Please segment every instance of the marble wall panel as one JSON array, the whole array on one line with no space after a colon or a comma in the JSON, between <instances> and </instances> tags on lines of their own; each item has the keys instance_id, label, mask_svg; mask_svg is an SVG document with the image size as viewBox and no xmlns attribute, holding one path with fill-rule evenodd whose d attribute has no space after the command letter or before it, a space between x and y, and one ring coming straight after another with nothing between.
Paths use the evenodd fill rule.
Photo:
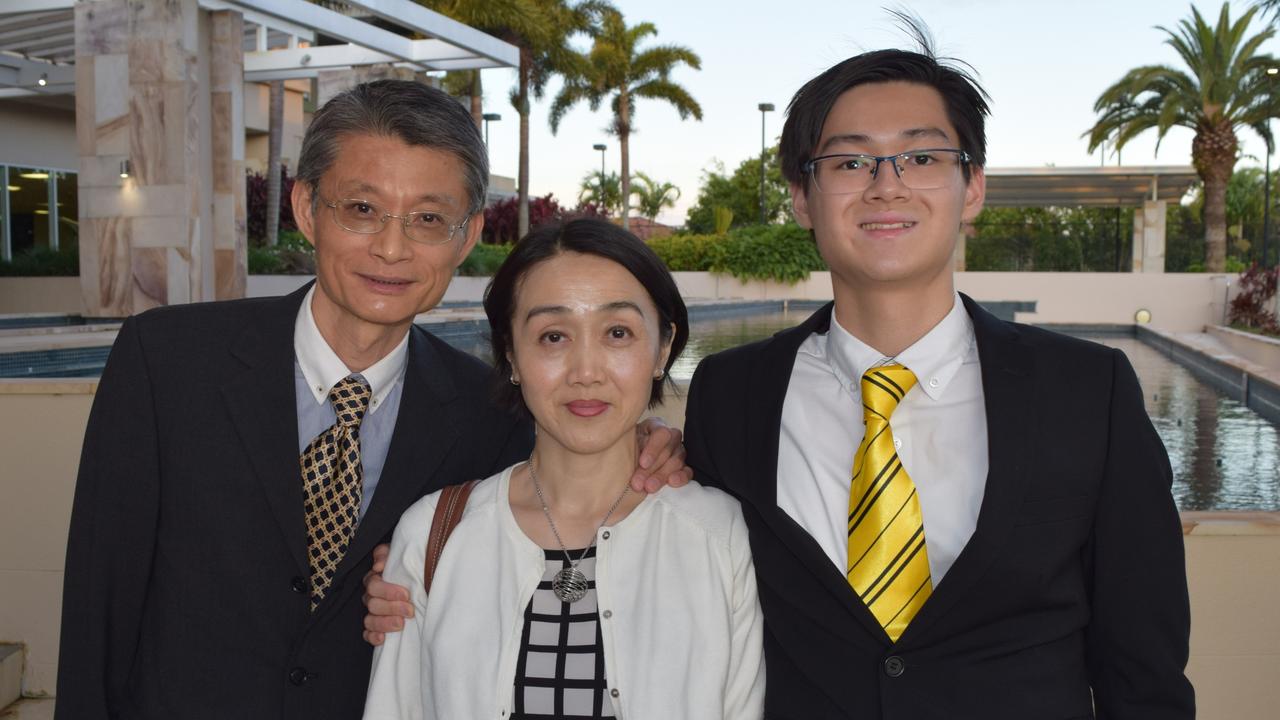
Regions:
<instances>
[{"instance_id":1,"label":"marble wall panel","mask_svg":"<svg viewBox=\"0 0 1280 720\"><path fill-rule=\"evenodd\" d=\"M130 254L131 300L130 313L138 313L151 308L168 304L168 282L169 276L168 259L170 248L133 248Z\"/></svg>"},{"instance_id":2,"label":"marble wall panel","mask_svg":"<svg viewBox=\"0 0 1280 720\"><path fill-rule=\"evenodd\" d=\"M122 317L131 313L131 252L129 238L131 220L124 218L107 218L103 219L81 219L80 224L80 241L79 246L81 266L82 295L87 315L93 317Z\"/></svg>"},{"instance_id":3,"label":"marble wall panel","mask_svg":"<svg viewBox=\"0 0 1280 720\"><path fill-rule=\"evenodd\" d=\"M232 92L243 93L243 22L241 14L230 11L218 11L210 13L210 90L214 93Z\"/></svg>"},{"instance_id":4,"label":"marble wall panel","mask_svg":"<svg viewBox=\"0 0 1280 720\"><path fill-rule=\"evenodd\" d=\"M213 193L228 193L232 191L232 184L236 176L235 170L238 165L241 170L240 175L243 175L243 157L235 158L232 152L234 141L231 135L238 130L243 135L243 121L237 123L232 113L234 101L229 92L211 93L210 103L211 107Z\"/></svg>"},{"instance_id":5,"label":"marble wall panel","mask_svg":"<svg viewBox=\"0 0 1280 720\"><path fill-rule=\"evenodd\" d=\"M186 247L189 242L189 218L184 214L165 217L151 216L135 217L132 222L131 245L136 248L169 247L179 248Z\"/></svg>"},{"instance_id":6,"label":"marble wall panel","mask_svg":"<svg viewBox=\"0 0 1280 720\"><path fill-rule=\"evenodd\" d=\"M77 56L86 56L127 53L130 31L130 9L126 0L98 0L94 2L79 2L75 4L75 40Z\"/></svg>"},{"instance_id":7,"label":"marble wall panel","mask_svg":"<svg viewBox=\"0 0 1280 720\"><path fill-rule=\"evenodd\" d=\"M167 286L167 304L187 303L209 299L204 296L201 263L200 218L188 219L186 233L190 243L185 247L172 247L167 249L166 264L168 273Z\"/></svg>"},{"instance_id":8,"label":"marble wall panel","mask_svg":"<svg viewBox=\"0 0 1280 720\"><path fill-rule=\"evenodd\" d=\"M128 156L122 155L89 155L81 154L78 165L79 169L78 183L80 188L121 188L127 180L119 176L121 162Z\"/></svg>"},{"instance_id":9,"label":"marble wall panel","mask_svg":"<svg viewBox=\"0 0 1280 720\"><path fill-rule=\"evenodd\" d=\"M216 285L216 300L238 299L245 297L247 286L247 259L243 250L223 249L214 249Z\"/></svg>"},{"instance_id":10,"label":"marble wall panel","mask_svg":"<svg viewBox=\"0 0 1280 720\"><path fill-rule=\"evenodd\" d=\"M95 55L76 56L75 69L76 90L75 94L76 132L78 152L82 158L96 154L96 103L95 80Z\"/></svg>"}]
</instances>

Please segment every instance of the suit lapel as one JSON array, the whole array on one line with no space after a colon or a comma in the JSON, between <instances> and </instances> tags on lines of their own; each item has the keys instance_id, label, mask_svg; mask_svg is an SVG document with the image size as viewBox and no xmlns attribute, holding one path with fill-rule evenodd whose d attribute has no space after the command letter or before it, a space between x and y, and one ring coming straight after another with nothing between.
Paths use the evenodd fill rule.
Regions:
<instances>
[{"instance_id":1,"label":"suit lapel","mask_svg":"<svg viewBox=\"0 0 1280 720\"><path fill-rule=\"evenodd\" d=\"M294 372L294 326L300 305L309 288L309 284L292 294L275 301L256 323L247 328L232 346L232 354L246 365L243 374L222 386L222 393L238 433L258 477L286 544L300 572L306 574L308 570L301 476L298 448L297 411Z\"/></svg>"},{"instance_id":2,"label":"suit lapel","mask_svg":"<svg viewBox=\"0 0 1280 720\"><path fill-rule=\"evenodd\" d=\"M1015 523L1026 485L1023 479L1031 466L1030 459L1034 453L1032 443L1036 394L1033 360L1014 327L997 319L963 293L962 300L973 321L981 368L987 429L989 468L983 499L974 533L946 575L899 640L902 644L918 638L964 596L1000 553L1007 550L1007 541Z\"/></svg>"},{"instance_id":3,"label":"suit lapel","mask_svg":"<svg viewBox=\"0 0 1280 720\"><path fill-rule=\"evenodd\" d=\"M425 331L414 326L411 330L406 371L399 410L385 464L372 502L335 574L335 580L351 570L379 543L389 535L405 510L424 494L431 478L458 440L457 414L452 405L457 399L456 387L437 349ZM470 478L452 478L457 482Z\"/></svg>"},{"instance_id":4,"label":"suit lapel","mask_svg":"<svg viewBox=\"0 0 1280 720\"><path fill-rule=\"evenodd\" d=\"M765 345L752 370L750 385L754 400L747 414L747 451L750 480L743 493L780 541L789 549L828 592L832 593L873 636L887 638L874 617L856 597L844 577L832 567L830 560L814 538L777 505L777 487L782 480L777 473L782 411L798 349L809 336L829 331L833 304L827 304L797 327L779 333ZM855 640L855 634L847 624L837 622L829 629L849 640Z\"/></svg>"}]
</instances>

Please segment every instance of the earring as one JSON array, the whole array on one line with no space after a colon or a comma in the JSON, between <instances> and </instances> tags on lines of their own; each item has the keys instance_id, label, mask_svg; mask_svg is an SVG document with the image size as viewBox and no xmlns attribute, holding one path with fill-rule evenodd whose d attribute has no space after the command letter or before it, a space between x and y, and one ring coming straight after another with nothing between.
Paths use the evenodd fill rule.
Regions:
<instances>
[{"instance_id":1,"label":"earring","mask_svg":"<svg viewBox=\"0 0 1280 720\"><path fill-rule=\"evenodd\" d=\"M664 378L665 374L665 369L660 369L654 379L657 380L661 380Z\"/></svg>"},{"instance_id":2,"label":"earring","mask_svg":"<svg viewBox=\"0 0 1280 720\"><path fill-rule=\"evenodd\" d=\"M509 379L511 384L514 386L519 386L520 382L514 377L514 374L512 374Z\"/></svg>"}]
</instances>

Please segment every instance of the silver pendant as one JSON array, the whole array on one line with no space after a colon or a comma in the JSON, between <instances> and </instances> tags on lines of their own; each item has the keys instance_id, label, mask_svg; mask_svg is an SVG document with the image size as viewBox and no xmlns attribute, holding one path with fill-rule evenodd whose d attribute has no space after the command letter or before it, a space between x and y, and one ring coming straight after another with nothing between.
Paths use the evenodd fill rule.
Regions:
<instances>
[{"instance_id":1,"label":"silver pendant","mask_svg":"<svg viewBox=\"0 0 1280 720\"><path fill-rule=\"evenodd\" d=\"M571 566L559 571L552 580L552 590L561 601L571 604L580 600L585 596L588 590L588 581L584 574L575 567Z\"/></svg>"}]
</instances>

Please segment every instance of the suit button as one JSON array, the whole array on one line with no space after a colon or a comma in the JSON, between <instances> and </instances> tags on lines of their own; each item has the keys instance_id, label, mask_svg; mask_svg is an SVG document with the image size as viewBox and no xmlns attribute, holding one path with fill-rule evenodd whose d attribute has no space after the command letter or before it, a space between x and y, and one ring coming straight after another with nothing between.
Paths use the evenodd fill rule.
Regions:
<instances>
[{"instance_id":1,"label":"suit button","mask_svg":"<svg viewBox=\"0 0 1280 720\"><path fill-rule=\"evenodd\" d=\"M887 676L894 678L900 677L905 671L905 663L903 659L898 656L889 656L884 663L884 670Z\"/></svg>"},{"instance_id":2,"label":"suit button","mask_svg":"<svg viewBox=\"0 0 1280 720\"><path fill-rule=\"evenodd\" d=\"M299 667L295 667L290 671L288 676L291 683L296 686L300 686L307 682L312 676L307 672L305 668Z\"/></svg>"},{"instance_id":3,"label":"suit button","mask_svg":"<svg viewBox=\"0 0 1280 720\"><path fill-rule=\"evenodd\" d=\"M300 576L295 576L291 581L291 587L293 591L298 594L306 594L308 591L308 583L306 579Z\"/></svg>"}]
</instances>

